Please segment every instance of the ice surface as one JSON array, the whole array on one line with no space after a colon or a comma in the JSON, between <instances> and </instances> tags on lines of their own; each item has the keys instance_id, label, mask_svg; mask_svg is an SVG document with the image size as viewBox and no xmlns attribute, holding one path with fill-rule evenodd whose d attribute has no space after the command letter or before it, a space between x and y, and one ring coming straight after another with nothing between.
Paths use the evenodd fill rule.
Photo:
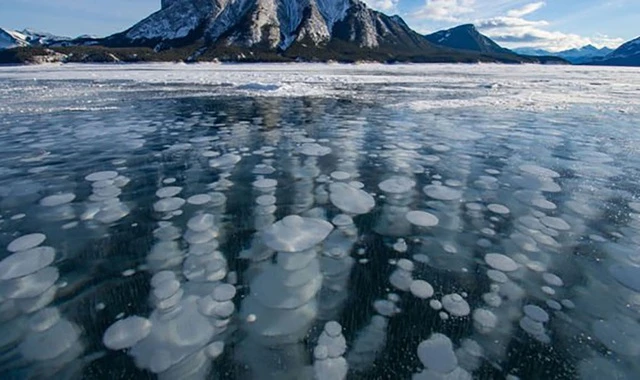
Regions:
<instances>
[{"instance_id":1,"label":"ice surface","mask_svg":"<svg viewBox=\"0 0 640 380\"><path fill-rule=\"evenodd\" d=\"M133 66L55 65L0 68L0 236L5 252L0 252L0 345L7 353L0 369L26 378L57 377L58 370L107 374L116 362L121 377L135 377L142 370L158 371L158 378L195 378L209 372L229 378L310 378L316 376L359 378L445 378L507 377L602 378L601 371L637 379L640 241L640 207L637 190L640 144L637 129L640 77L637 71L617 68L479 65L271 64L249 66L230 64L142 64ZM138 341L134 331L124 353L107 353L99 340L110 324L135 312L151 322L153 331ZM457 366L422 368L413 350L433 333L446 333L452 344L442 351L455 354ZM16 240L38 230L45 238Z\"/></svg>"}]
</instances>

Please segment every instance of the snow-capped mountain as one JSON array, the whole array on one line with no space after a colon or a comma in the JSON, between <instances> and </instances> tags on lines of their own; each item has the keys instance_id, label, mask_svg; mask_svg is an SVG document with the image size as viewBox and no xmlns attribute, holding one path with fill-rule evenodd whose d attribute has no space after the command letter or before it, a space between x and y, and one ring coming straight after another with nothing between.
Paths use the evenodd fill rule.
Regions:
<instances>
[{"instance_id":1,"label":"snow-capped mountain","mask_svg":"<svg viewBox=\"0 0 640 380\"><path fill-rule=\"evenodd\" d=\"M587 45L580 48L576 48L557 52L551 52L543 49L529 48L526 47L513 49L514 52L525 55L542 56L553 56L560 57L567 60L572 63L576 64L589 62L595 59L603 57L612 52L614 50L607 47L600 48L600 49L592 45Z\"/></svg>"},{"instance_id":2,"label":"snow-capped mountain","mask_svg":"<svg viewBox=\"0 0 640 380\"><path fill-rule=\"evenodd\" d=\"M108 37L106 43L112 46L148 46L158 48L187 45L200 41L208 45L229 46L270 50L285 50L296 44L308 46L323 46L333 42L347 42L361 48L375 48L392 45L395 49L433 49L429 42L413 31L398 17L390 17L370 9L359 0L163 0L161 9L124 32Z\"/></svg>"},{"instance_id":3,"label":"snow-capped mountain","mask_svg":"<svg viewBox=\"0 0 640 380\"><path fill-rule=\"evenodd\" d=\"M4 49L8 49L18 47L30 46L27 41L27 37L21 33L6 29L0 28L0 50Z\"/></svg>"},{"instance_id":4,"label":"snow-capped mountain","mask_svg":"<svg viewBox=\"0 0 640 380\"><path fill-rule=\"evenodd\" d=\"M602 60L594 61L594 64L628 66L640 66L640 37L627 42L603 58Z\"/></svg>"},{"instance_id":5,"label":"snow-capped mountain","mask_svg":"<svg viewBox=\"0 0 640 380\"><path fill-rule=\"evenodd\" d=\"M70 38L57 36L49 33L35 31L30 29L26 29L19 31L12 31L14 30L0 28L0 49L8 49L17 47L38 46L43 46L58 42L70 40Z\"/></svg>"},{"instance_id":6,"label":"snow-capped mountain","mask_svg":"<svg viewBox=\"0 0 640 380\"><path fill-rule=\"evenodd\" d=\"M425 36L431 43L452 48L479 52L483 53L500 54L510 54L514 53L500 46L488 37L482 34L471 24L465 24L449 29L436 32Z\"/></svg>"}]
</instances>

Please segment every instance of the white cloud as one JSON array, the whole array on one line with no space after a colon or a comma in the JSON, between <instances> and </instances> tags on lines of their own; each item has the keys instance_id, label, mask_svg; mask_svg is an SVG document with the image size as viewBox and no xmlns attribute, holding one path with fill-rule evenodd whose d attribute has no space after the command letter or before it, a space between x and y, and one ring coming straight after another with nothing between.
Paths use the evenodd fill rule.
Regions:
<instances>
[{"instance_id":1,"label":"white cloud","mask_svg":"<svg viewBox=\"0 0 640 380\"><path fill-rule=\"evenodd\" d=\"M524 17L538 11L546 2L533 2L516 9L512 9L506 12L507 16L496 17L478 20L474 22L480 31L506 47L520 47L525 46L545 49L553 52L580 47L590 44L600 47L605 46L615 46L619 44L617 39L613 39L603 36L591 38L574 34L548 30L550 23L545 20L531 20Z\"/></svg>"},{"instance_id":2,"label":"white cloud","mask_svg":"<svg viewBox=\"0 0 640 380\"><path fill-rule=\"evenodd\" d=\"M475 0L426 0L424 7L423 7L415 13L410 16L413 18L422 19L429 19L439 21L458 22L461 18L461 16L474 12L474 8Z\"/></svg>"},{"instance_id":3,"label":"white cloud","mask_svg":"<svg viewBox=\"0 0 640 380\"><path fill-rule=\"evenodd\" d=\"M397 7L399 0L363 0L367 5L372 8L378 10L388 13L393 13L397 12Z\"/></svg>"},{"instance_id":4,"label":"white cloud","mask_svg":"<svg viewBox=\"0 0 640 380\"><path fill-rule=\"evenodd\" d=\"M521 8L517 9L513 9L507 12L507 16L517 18L523 17L524 16L535 12L541 8L546 5L546 3L542 1L540 2L536 2L527 4Z\"/></svg>"}]
</instances>

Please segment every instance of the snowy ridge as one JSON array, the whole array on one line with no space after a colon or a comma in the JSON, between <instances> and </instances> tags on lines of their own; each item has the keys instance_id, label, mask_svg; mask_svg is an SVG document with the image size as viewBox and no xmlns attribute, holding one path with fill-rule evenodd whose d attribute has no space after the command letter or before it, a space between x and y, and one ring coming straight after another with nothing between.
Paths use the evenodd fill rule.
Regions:
<instances>
[{"instance_id":1,"label":"snowy ridge","mask_svg":"<svg viewBox=\"0 0 640 380\"><path fill-rule=\"evenodd\" d=\"M174 40L187 37L193 31L205 21L208 15L212 13L217 2L202 0L175 0L168 2L163 2L163 9L153 14L144 20L135 25L126 32L126 38L132 41L158 40Z\"/></svg>"},{"instance_id":2,"label":"snowy ridge","mask_svg":"<svg viewBox=\"0 0 640 380\"><path fill-rule=\"evenodd\" d=\"M635 39L627 42L606 56L606 59L617 58L625 58L640 54L640 37Z\"/></svg>"},{"instance_id":3,"label":"snowy ridge","mask_svg":"<svg viewBox=\"0 0 640 380\"><path fill-rule=\"evenodd\" d=\"M26 36L18 32L13 31L0 28L0 49L8 49L23 46L29 46Z\"/></svg>"},{"instance_id":4,"label":"snowy ridge","mask_svg":"<svg viewBox=\"0 0 640 380\"><path fill-rule=\"evenodd\" d=\"M154 46L159 43L163 46L183 45L199 40L212 44L250 48L256 47L269 50L286 50L296 41L308 46L309 42L316 46L323 46L335 38L352 43L361 48L376 48L389 36L395 39L389 45L411 41L411 48L416 48L416 33L410 30L399 16L390 17L370 9L361 0L164 0L162 4L162 9L143 20L122 34L109 37L110 45L121 46L141 45ZM336 27L341 31L336 37ZM425 43L417 42L418 47Z\"/></svg>"},{"instance_id":5,"label":"snowy ridge","mask_svg":"<svg viewBox=\"0 0 640 380\"><path fill-rule=\"evenodd\" d=\"M327 29L331 32L336 22L343 20L347 13L347 12L351 5L349 0L316 0L318 8L321 14L324 18L326 22Z\"/></svg>"}]
</instances>

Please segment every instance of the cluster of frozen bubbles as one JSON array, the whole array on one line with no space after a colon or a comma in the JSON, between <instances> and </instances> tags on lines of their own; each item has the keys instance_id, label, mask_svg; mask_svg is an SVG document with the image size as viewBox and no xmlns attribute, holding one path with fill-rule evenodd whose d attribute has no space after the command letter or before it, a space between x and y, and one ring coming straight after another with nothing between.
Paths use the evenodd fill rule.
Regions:
<instances>
[{"instance_id":1,"label":"cluster of frozen bubbles","mask_svg":"<svg viewBox=\"0 0 640 380\"><path fill-rule=\"evenodd\" d=\"M254 378L345 379L348 373L371 373L389 341L388 328L403 311L404 304L418 305L423 314L433 313L446 327L469 321L472 328L461 337L430 330L412 350L422 366L414 371L413 379L469 379L484 366L501 367L514 336L529 344L553 345L555 340L571 341L581 334L592 343L579 352L575 371L580 378L633 378L640 352L640 254L637 250L640 225L640 202L627 203L629 222L615 240L589 232L589 222L597 219L597 212L584 203L587 195L577 189L574 196L558 197L563 190L559 172L533 163L523 163L498 169L474 169L472 159L445 144L402 143L385 145L367 157L394 170L368 186L357 165L359 147L351 139L315 140L296 130L284 130L291 144L267 145L253 152L246 148L215 149L219 136L198 138L169 147L167 152L196 151L216 180L197 192L173 177L160 179L151 208L155 217L152 243L142 268L151 274L148 315L120 315L101 335L105 349L126 352L138 368L152 372L162 379L205 379L220 358L244 363ZM83 353L82 330L51 305L63 284L56 266L56 248L42 245L48 237L38 232L15 237L6 248L7 254L0 263L0 348L14 350L25 363L30 363L34 375L65 373ZM77 195L69 192L49 195L38 201L46 220L65 221L61 229L73 229L82 221L93 229L113 226L129 217L135 206L119 199L130 179L119 172L127 170L124 160L116 160L117 169L92 173L84 177L91 188L81 211ZM349 283L357 262L363 267L387 253L388 280L384 293L370 305L374 312L359 330L349 332L353 339L347 342L340 319L354 285ZM242 274L229 269L229 260L237 259L222 248L236 233L227 216L228 199L235 196L233 176L245 159L255 160L250 169L253 176L244 194L251 195L251 239L237 255L244 264ZM584 235L607 253L605 274L592 262L576 264L588 269L585 284L571 291L560 273L572 261L564 247L574 247ZM374 252L369 245L373 231L385 244L384 251ZM503 370L508 378L528 377L514 367ZM290 205L280 199L282 187L292 194ZM592 300L608 300L604 305L593 305ZM370 232L359 221L373 223ZM338 166L323 173L329 162ZM322 159L333 154L337 162ZM282 149L293 146L282 158ZM621 311L619 300L629 307Z\"/></svg>"}]
</instances>

